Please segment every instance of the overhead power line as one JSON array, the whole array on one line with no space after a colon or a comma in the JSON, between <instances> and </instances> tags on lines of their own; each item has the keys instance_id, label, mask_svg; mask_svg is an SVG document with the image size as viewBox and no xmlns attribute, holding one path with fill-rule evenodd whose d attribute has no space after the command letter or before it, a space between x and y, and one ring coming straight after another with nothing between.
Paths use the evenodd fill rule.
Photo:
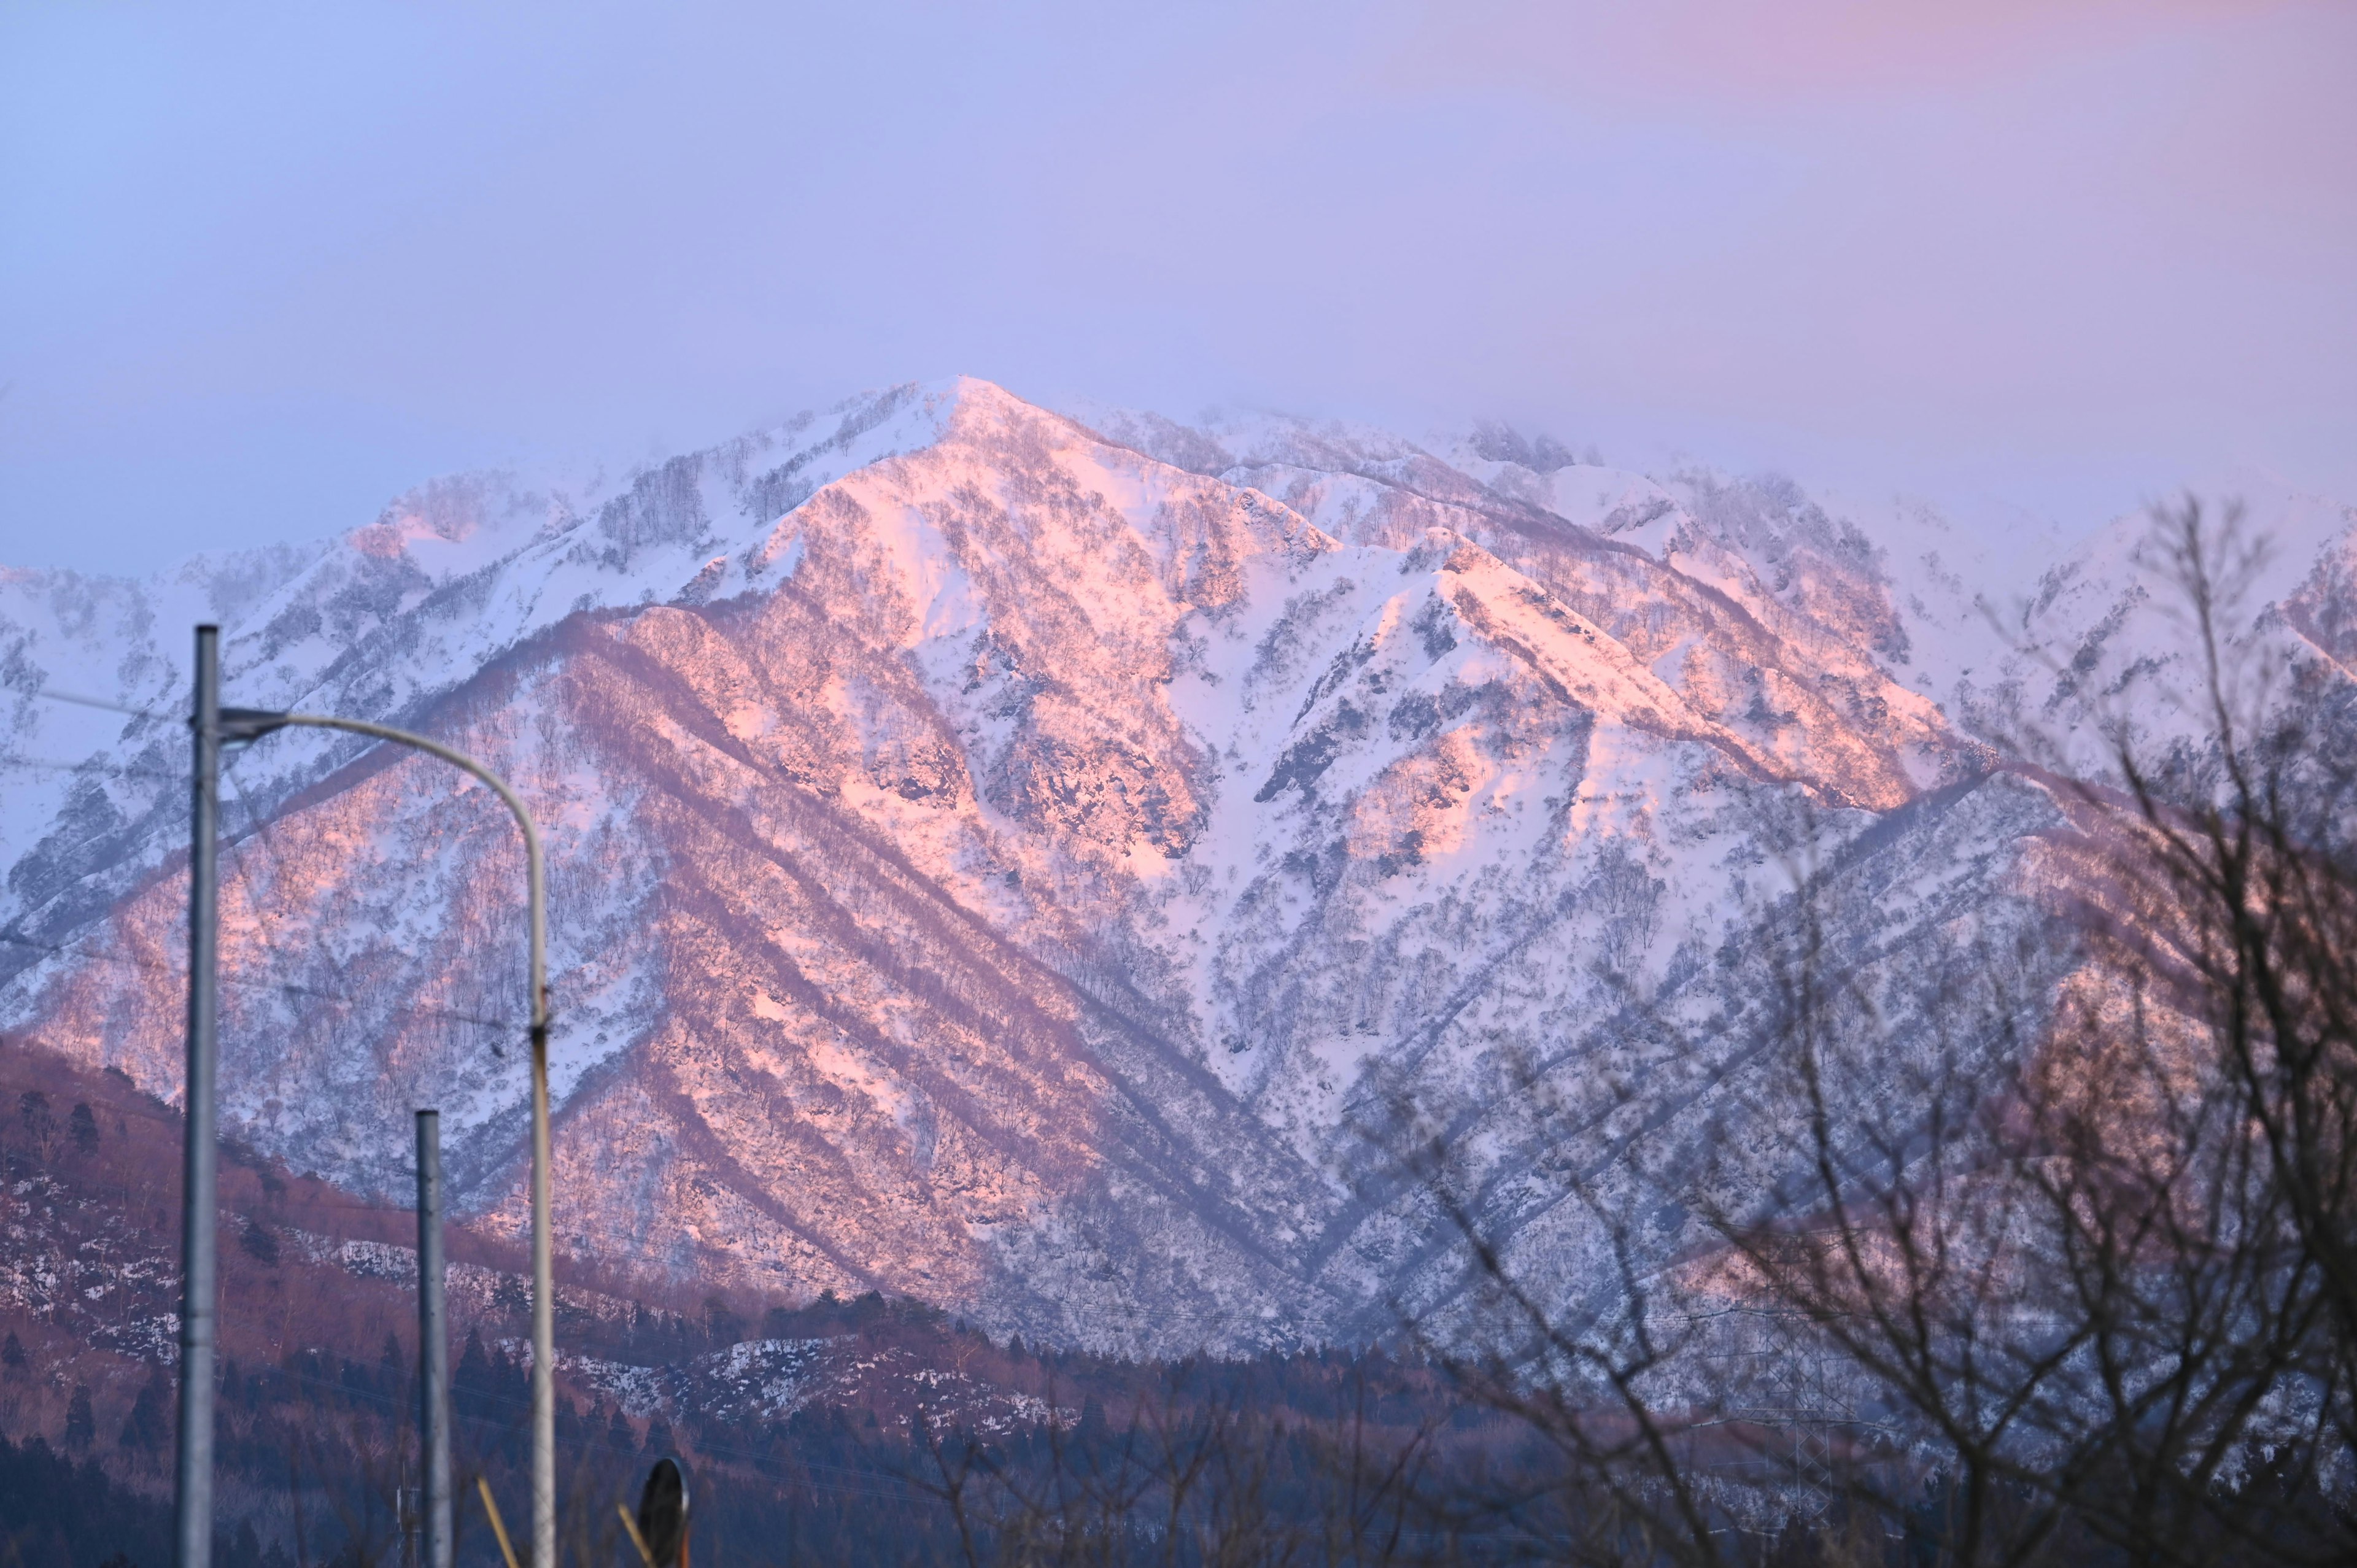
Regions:
<instances>
[{"instance_id":1,"label":"overhead power line","mask_svg":"<svg viewBox=\"0 0 2357 1568\"><path fill-rule=\"evenodd\" d=\"M43 700L113 712L152 720L163 720L169 716L152 710L131 707L115 702L50 690L45 690L34 694Z\"/></svg>"},{"instance_id":2,"label":"overhead power line","mask_svg":"<svg viewBox=\"0 0 2357 1568\"><path fill-rule=\"evenodd\" d=\"M182 783L185 775L166 769L143 768L90 758L79 763L0 752L0 766L68 773L93 772ZM185 971L122 954L97 952L72 946L44 942L13 933L0 932L0 942L96 962L124 964L185 981ZM349 990L349 975L331 959L344 991L225 975L222 983L248 990L267 990L356 1007L370 1005ZM499 1030L520 1030L524 1026L518 1021L412 1004L379 1003L385 1010L418 1018L466 1024ZM285 870L266 831L270 825L231 770L223 768L244 815L246 834L259 838L274 873L283 877ZM251 877L241 874L239 881L274 966L282 958L270 936L270 922L252 898ZM43 696L148 716L146 712L60 693L44 693ZM238 843L233 838L230 850L238 858Z\"/></svg>"},{"instance_id":3,"label":"overhead power line","mask_svg":"<svg viewBox=\"0 0 2357 1568\"><path fill-rule=\"evenodd\" d=\"M27 769L73 773L94 772L120 777L151 779L172 782L185 782L185 774L163 768L150 768L101 761L95 757L75 762L0 752L0 765Z\"/></svg>"},{"instance_id":4,"label":"overhead power line","mask_svg":"<svg viewBox=\"0 0 2357 1568\"><path fill-rule=\"evenodd\" d=\"M507 1030L522 1028L518 1022L396 1002L369 1003L350 994L293 983L223 975L222 983L252 990L266 990L333 1002L357 1008L372 1005L417 1017ZM99 962L117 963L185 981L185 972L175 967L117 953L96 952L69 945L45 942L13 933L0 932L0 943Z\"/></svg>"}]
</instances>

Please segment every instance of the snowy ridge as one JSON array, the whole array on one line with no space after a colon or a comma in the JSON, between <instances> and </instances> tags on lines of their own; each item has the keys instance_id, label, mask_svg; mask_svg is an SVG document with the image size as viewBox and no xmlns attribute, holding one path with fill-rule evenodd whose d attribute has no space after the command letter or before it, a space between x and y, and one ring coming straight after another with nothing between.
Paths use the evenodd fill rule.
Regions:
<instances>
[{"instance_id":1,"label":"snowy ridge","mask_svg":"<svg viewBox=\"0 0 2357 1568\"><path fill-rule=\"evenodd\" d=\"M1921 508L1836 512L1781 482L1625 473L1495 428L1421 446L1380 432L1269 418L1188 426L1110 410L1066 417L970 381L891 392L598 486L479 478L429 485L331 545L208 562L139 585L16 573L0 583L0 669L12 755L69 765L8 775L0 1025L171 1093L179 1047L178 726L41 701L51 689L171 713L189 618L223 621L230 700L403 721L490 757L533 801L552 853L561 1244L609 1263L790 1298L886 1286L953 1307L993 1327L1114 1349L1277 1344L1381 1331L1399 1306L1449 1295L1446 1228L1367 1140L1401 1102L1453 1129L1481 1217L1567 1292L1604 1278L1594 1223L1557 1202L1566 1173L1635 1206L1627 1150L1756 1135L1764 1182L1777 1140L1712 1121L1746 1090L1775 995L1771 931L1797 866L1815 869L1846 954L1888 976L1893 1028L1932 1028L1938 966L2039 918L2037 842L2065 812L1974 732L1997 703L2048 703L2034 650L2161 648L2120 527L2040 568L2024 652L1981 628L1999 566ZM235 762L224 895L224 1116L259 1147L371 1191L401 1188L408 1108L441 1105L457 1197L495 1226L522 1225L514 846L491 802L426 765L336 740L282 735ZM2320 503L2261 497L2260 525L2293 524L2248 630L2261 659L2348 660L2352 517Z\"/></svg>"}]
</instances>

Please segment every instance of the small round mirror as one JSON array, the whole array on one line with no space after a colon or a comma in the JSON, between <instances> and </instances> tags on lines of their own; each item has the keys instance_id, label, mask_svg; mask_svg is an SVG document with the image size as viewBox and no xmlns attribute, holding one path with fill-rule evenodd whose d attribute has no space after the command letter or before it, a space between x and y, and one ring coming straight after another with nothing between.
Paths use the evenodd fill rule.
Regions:
<instances>
[{"instance_id":1,"label":"small round mirror","mask_svg":"<svg viewBox=\"0 0 2357 1568\"><path fill-rule=\"evenodd\" d=\"M636 1519L641 1539L656 1568L686 1568L690 1501L684 1469L675 1458L666 1457L655 1463L643 1487Z\"/></svg>"}]
</instances>

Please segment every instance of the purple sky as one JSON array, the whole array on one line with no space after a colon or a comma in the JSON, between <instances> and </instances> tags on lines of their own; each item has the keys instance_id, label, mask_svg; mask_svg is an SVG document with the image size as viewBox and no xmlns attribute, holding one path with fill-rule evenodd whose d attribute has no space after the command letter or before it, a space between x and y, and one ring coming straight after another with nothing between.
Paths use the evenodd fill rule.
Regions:
<instances>
[{"instance_id":1,"label":"purple sky","mask_svg":"<svg viewBox=\"0 0 2357 1568\"><path fill-rule=\"evenodd\" d=\"M649 456L880 382L970 371L1045 402L1085 395L1185 415L1213 403L1361 417L1411 429L1496 414L1640 463L1665 451L1970 502L1999 497L2079 526L2244 463L2357 501L2357 5L2138 0L1662 0L1628 4L1165 4L489 5L404 3L324 6L0 6L0 563L141 570L196 549L315 536L357 524L416 479L487 461Z\"/></svg>"}]
</instances>

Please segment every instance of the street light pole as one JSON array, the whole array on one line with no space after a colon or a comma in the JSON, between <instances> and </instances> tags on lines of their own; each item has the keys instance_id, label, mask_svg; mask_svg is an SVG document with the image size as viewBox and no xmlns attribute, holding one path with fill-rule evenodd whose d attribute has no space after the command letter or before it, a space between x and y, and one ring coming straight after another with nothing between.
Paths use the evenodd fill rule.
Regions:
<instances>
[{"instance_id":1,"label":"street light pole","mask_svg":"<svg viewBox=\"0 0 2357 1568\"><path fill-rule=\"evenodd\" d=\"M231 708L218 710L218 733L221 741L248 741L290 725L338 730L407 746L457 767L491 789L508 807L521 830L526 850L528 891L532 1143L533 1374L532 1378L533 1568L554 1568L556 1563L554 1434L554 1333L548 1066L549 1008L545 974L545 908L544 856L535 824L523 801L507 783L473 757L424 736L371 722L324 715ZM186 1383L184 1375L183 1486L187 1484ZM209 1461L210 1427L204 1431ZM210 1463L205 1482L210 1496ZM199 709L203 705L200 671Z\"/></svg>"},{"instance_id":2,"label":"street light pole","mask_svg":"<svg viewBox=\"0 0 2357 1568\"><path fill-rule=\"evenodd\" d=\"M175 1512L176 1561L179 1568L210 1568L213 1531L214 1363L218 1304L216 1267L217 1197L217 833L221 732L217 627L204 624L195 631L192 728L189 961L185 1079L183 1257Z\"/></svg>"},{"instance_id":3,"label":"street light pole","mask_svg":"<svg viewBox=\"0 0 2357 1568\"><path fill-rule=\"evenodd\" d=\"M422 1550L419 1556L424 1568L454 1568L448 1392L448 1338L445 1316L446 1268L443 1247L443 1205L438 1111L428 1109L415 1112L418 1240L420 1410Z\"/></svg>"}]
</instances>

